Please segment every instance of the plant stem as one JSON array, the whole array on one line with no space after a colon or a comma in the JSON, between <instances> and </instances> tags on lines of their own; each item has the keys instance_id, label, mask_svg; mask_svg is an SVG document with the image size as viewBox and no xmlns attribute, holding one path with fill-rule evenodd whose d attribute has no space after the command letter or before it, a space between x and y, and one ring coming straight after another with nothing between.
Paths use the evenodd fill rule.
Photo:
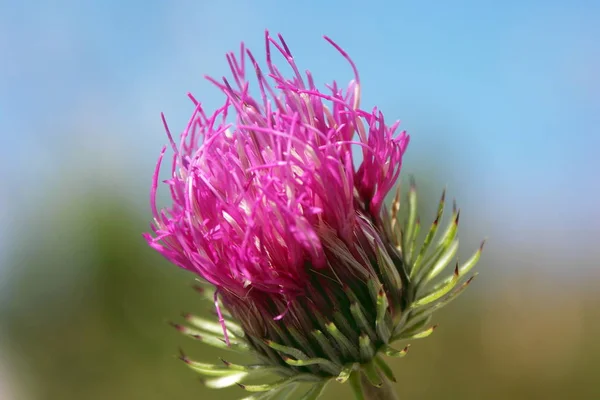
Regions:
<instances>
[{"instance_id":1,"label":"plant stem","mask_svg":"<svg viewBox=\"0 0 600 400\"><path fill-rule=\"evenodd\" d=\"M398 400L399 398L391 382L386 378L383 379L383 386L379 388L372 385L363 374L360 374L360 384L361 394L362 399L367 400Z\"/></svg>"}]
</instances>

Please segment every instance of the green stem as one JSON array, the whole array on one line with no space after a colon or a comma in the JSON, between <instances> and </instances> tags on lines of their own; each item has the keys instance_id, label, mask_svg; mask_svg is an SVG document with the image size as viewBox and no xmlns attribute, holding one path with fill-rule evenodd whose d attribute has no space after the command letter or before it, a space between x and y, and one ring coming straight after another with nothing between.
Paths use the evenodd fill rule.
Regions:
<instances>
[{"instance_id":1,"label":"green stem","mask_svg":"<svg viewBox=\"0 0 600 400\"><path fill-rule=\"evenodd\" d=\"M367 380L366 376L358 371L355 371L351 377L351 385L357 400L398 400L399 398L391 382L387 378L383 378L383 383L382 387L375 387Z\"/></svg>"}]
</instances>

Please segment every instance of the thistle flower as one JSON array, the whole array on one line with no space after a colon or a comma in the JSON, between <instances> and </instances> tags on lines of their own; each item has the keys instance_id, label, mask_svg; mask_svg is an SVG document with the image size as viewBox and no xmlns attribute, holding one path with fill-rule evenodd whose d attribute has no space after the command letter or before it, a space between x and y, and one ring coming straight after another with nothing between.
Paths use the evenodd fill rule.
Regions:
<instances>
[{"instance_id":1,"label":"thistle flower","mask_svg":"<svg viewBox=\"0 0 600 400\"><path fill-rule=\"evenodd\" d=\"M414 183L409 190L407 218L402 225L399 220L400 190L389 208L383 202L398 180L409 135L398 131L399 121L387 126L382 113L375 108L370 111L360 108L361 87L357 69L347 54L331 39L324 37L350 64L356 78L343 90L334 81L324 92L317 88L309 71L303 78L283 37L277 41L266 32L266 72L242 43L239 56L227 54L233 80L207 78L225 94L225 104L210 115L193 96L189 95L196 108L177 144L162 117L174 155L169 181L172 205L159 211L155 202L160 165L167 147L163 149L154 175L151 193L152 234L144 234L149 244L171 262L199 276L216 309L215 321L187 315L187 325L175 325L179 330L195 339L220 348L253 353L259 364L245 366L223 361L223 365L205 364L180 356L191 368L210 378L205 384L216 389L237 384L260 399L291 392L303 381L313 384L303 398L315 399L332 377L340 383L349 380L358 396L391 395L378 388L395 379L383 356L403 357L409 348L394 349L392 342L427 337L436 326L428 326L431 314L457 296L472 279L464 279L480 257L481 248L466 262L445 279L436 279L456 254L459 213L454 207L451 223L434 245L445 202L443 195L435 219L420 248L416 245L420 225L416 212L417 197ZM294 72L291 77L284 76L272 61L272 52L280 53ZM265 385L244 383L270 371L282 379ZM257 97L252 96L246 71L251 70L257 78Z\"/></svg>"}]
</instances>

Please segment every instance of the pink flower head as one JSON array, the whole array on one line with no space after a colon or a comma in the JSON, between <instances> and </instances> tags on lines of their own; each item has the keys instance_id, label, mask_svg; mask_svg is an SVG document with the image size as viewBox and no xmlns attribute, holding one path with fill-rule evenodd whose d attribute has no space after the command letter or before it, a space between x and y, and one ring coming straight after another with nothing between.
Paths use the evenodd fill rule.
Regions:
<instances>
[{"instance_id":1,"label":"pink flower head","mask_svg":"<svg viewBox=\"0 0 600 400\"><path fill-rule=\"evenodd\" d=\"M242 44L238 58L231 52L227 57L233 79L208 79L225 94L224 105L209 115L190 94L196 108L177 144L164 123L174 152L171 178L166 181L171 191L172 205L159 211L155 200L163 149L153 178L151 205L154 218L151 234L145 234L148 243L173 263L200 276L215 286L222 295L231 298L265 297L282 299L287 305L299 296L307 295L313 274L358 263L370 271L370 255L363 250L369 235L361 234L367 225L374 231L380 231L384 199L397 180L409 138L405 132L396 133L399 123L386 125L383 114L375 108L369 112L360 108L360 83L356 67L347 54L329 38L324 37L347 60L354 71L355 79L343 90L334 81L324 92L317 88L309 71L303 78L282 36L278 42L266 32L266 70L262 70L252 53ZM272 50L282 54L294 73L290 77L284 76L273 63ZM257 96L253 97L247 75L248 69L257 76ZM339 254L342 248L353 260L349 261Z\"/></svg>"}]
</instances>

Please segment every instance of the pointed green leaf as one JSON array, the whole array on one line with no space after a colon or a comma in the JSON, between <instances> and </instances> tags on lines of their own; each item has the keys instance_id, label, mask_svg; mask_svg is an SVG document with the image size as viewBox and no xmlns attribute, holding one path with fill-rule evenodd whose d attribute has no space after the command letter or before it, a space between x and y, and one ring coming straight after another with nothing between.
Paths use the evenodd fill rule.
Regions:
<instances>
[{"instance_id":1,"label":"pointed green leaf","mask_svg":"<svg viewBox=\"0 0 600 400\"><path fill-rule=\"evenodd\" d=\"M355 346L353 346L351 342L346 337L337 327L332 321L326 325L327 330L329 333L337 343L339 348L348 356L358 360L359 357L359 353Z\"/></svg>"},{"instance_id":2,"label":"pointed green leaf","mask_svg":"<svg viewBox=\"0 0 600 400\"><path fill-rule=\"evenodd\" d=\"M303 335L294 327L290 326L287 330L298 345L299 348L303 349L303 352L307 355L308 359L312 359L317 358L317 353L316 353L313 345L308 341L307 337ZM312 365L307 365L308 372L316 374L319 372L319 367ZM328 371L328 367L321 367ZM337 375L337 372L333 373Z\"/></svg>"},{"instance_id":3,"label":"pointed green leaf","mask_svg":"<svg viewBox=\"0 0 600 400\"><path fill-rule=\"evenodd\" d=\"M344 283L344 285L343 289L346 295L351 303L355 303L360 302L357 296L354 292L349 286Z\"/></svg>"},{"instance_id":4,"label":"pointed green leaf","mask_svg":"<svg viewBox=\"0 0 600 400\"><path fill-rule=\"evenodd\" d=\"M288 331L283 329L280 324L276 321L269 319L269 328L275 331L276 335L277 336L270 338L275 342L281 345L294 348L296 344L292 339L288 333Z\"/></svg>"},{"instance_id":5,"label":"pointed green leaf","mask_svg":"<svg viewBox=\"0 0 600 400\"><path fill-rule=\"evenodd\" d=\"M313 330L311 333L330 360L331 360L337 364L341 364L341 360L339 356L338 352L332 345L329 340L324 334L324 333L319 330Z\"/></svg>"},{"instance_id":6,"label":"pointed green leaf","mask_svg":"<svg viewBox=\"0 0 600 400\"><path fill-rule=\"evenodd\" d=\"M377 261L382 277L384 284L388 290L398 292L402 289L402 282L399 274L398 269L385 249L382 249L379 245L375 244L375 246Z\"/></svg>"},{"instance_id":7,"label":"pointed green leaf","mask_svg":"<svg viewBox=\"0 0 600 400\"><path fill-rule=\"evenodd\" d=\"M251 392L264 392L276 389L289 384L299 382L317 382L322 380L322 378L316 377L314 375L306 374L299 374L291 377L285 378L278 381L272 383L266 384L247 385L238 383L238 385L245 390Z\"/></svg>"},{"instance_id":8,"label":"pointed green leaf","mask_svg":"<svg viewBox=\"0 0 600 400\"><path fill-rule=\"evenodd\" d=\"M369 362L371 363L364 364L362 370L370 384L378 388L382 387L384 382L383 381L376 368L373 362Z\"/></svg>"},{"instance_id":9,"label":"pointed green leaf","mask_svg":"<svg viewBox=\"0 0 600 400\"><path fill-rule=\"evenodd\" d=\"M480 258L485 244L485 239L480 245L479 249L473 254L471 258L466 261L459 269L459 276L463 276L469 273L473 267L477 264Z\"/></svg>"},{"instance_id":10,"label":"pointed green leaf","mask_svg":"<svg viewBox=\"0 0 600 400\"><path fill-rule=\"evenodd\" d=\"M385 291L381 288L377 296L377 305L376 328L378 333L383 342L387 343L391 335L391 331L385 319L389 304Z\"/></svg>"},{"instance_id":11,"label":"pointed green leaf","mask_svg":"<svg viewBox=\"0 0 600 400\"><path fill-rule=\"evenodd\" d=\"M382 350L387 356L394 357L404 357L407 353L409 349L410 345L410 344L403 349L399 351L387 345L382 348Z\"/></svg>"},{"instance_id":12,"label":"pointed green leaf","mask_svg":"<svg viewBox=\"0 0 600 400\"><path fill-rule=\"evenodd\" d=\"M436 311L440 309L448 304L462 293L472 281L476 275L474 275L462 284L456 289L443 298L439 301L433 304L429 307L422 309L413 314L413 319L427 319Z\"/></svg>"},{"instance_id":13,"label":"pointed green leaf","mask_svg":"<svg viewBox=\"0 0 600 400\"><path fill-rule=\"evenodd\" d=\"M287 330L295 341L298 343L299 347L303 349L306 354L309 358L314 358L316 355L312 348L313 347L309 342L306 337L302 334L294 327L290 326Z\"/></svg>"},{"instance_id":14,"label":"pointed green leaf","mask_svg":"<svg viewBox=\"0 0 600 400\"><path fill-rule=\"evenodd\" d=\"M341 367L333 362L323 358L312 358L304 360L296 360L286 357L282 358L286 364L297 367L302 367L314 365L319 365L333 375L337 375L340 373Z\"/></svg>"},{"instance_id":15,"label":"pointed green leaf","mask_svg":"<svg viewBox=\"0 0 600 400\"><path fill-rule=\"evenodd\" d=\"M202 363L191 360L186 358L181 359L193 370L203 375L211 377L216 377L234 375L238 375L241 373L247 373L247 371L238 371L232 370L224 366L220 366L209 364Z\"/></svg>"},{"instance_id":16,"label":"pointed green leaf","mask_svg":"<svg viewBox=\"0 0 600 400\"><path fill-rule=\"evenodd\" d=\"M414 180L411 178L410 188L408 196L408 214L407 219L405 224L404 235L402 239L402 255L406 260L410 260L411 256L409 253L409 246L412 240L412 237L414 233L414 229L416 221L417 199L416 186Z\"/></svg>"},{"instance_id":17,"label":"pointed green leaf","mask_svg":"<svg viewBox=\"0 0 600 400\"><path fill-rule=\"evenodd\" d=\"M254 353L262 362L275 365L278 364L281 358L281 354L267 345L263 339L248 335L247 334L246 339L250 345L260 350Z\"/></svg>"},{"instance_id":18,"label":"pointed green leaf","mask_svg":"<svg viewBox=\"0 0 600 400\"><path fill-rule=\"evenodd\" d=\"M316 307L311 310L313 315L317 321L319 325L319 326L322 330L326 330L327 321L325 319L319 310L318 310Z\"/></svg>"},{"instance_id":19,"label":"pointed green leaf","mask_svg":"<svg viewBox=\"0 0 600 400\"><path fill-rule=\"evenodd\" d=\"M252 392L266 392L273 391L279 388L285 384L288 383L291 378L287 378L273 383L266 384L262 384L248 385L238 383L238 386L247 391Z\"/></svg>"},{"instance_id":20,"label":"pointed green leaf","mask_svg":"<svg viewBox=\"0 0 600 400\"><path fill-rule=\"evenodd\" d=\"M457 239L450 244L448 248L441 252L438 258L433 260L430 264L424 267L424 271L429 271L426 276L423 280L423 284L426 284L431 281L441 273L455 256L458 250L459 244L459 240Z\"/></svg>"},{"instance_id":21,"label":"pointed green leaf","mask_svg":"<svg viewBox=\"0 0 600 400\"><path fill-rule=\"evenodd\" d=\"M223 338L214 335L206 332L202 332L182 325L171 323L176 329L185 335L195 340L197 340L214 347L226 350L229 350L241 352L246 352L250 349L247 344L243 342L234 341L230 341L229 345L225 342Z\"/></svg>"},{"instance_id":22,"label":"pointed green leaf","mask_svg":"<svg viewBox=\"0 0 600 400\"><path fill-rule=\"evenodd\" d=\"M419 339L424 338L430 336L437 327L437 325L435 325L427 329L413 333L404 334L399 337L399 339Z\"/></svg>"},{"instance_id":23,"label":"pointed green leaf","mask_svg":"<svg viewBox=\"0 0 600 400\"><path fill-rule=\"evenodd\" d=\"M360 371L353 371L350 376L349 381L352 390L354 394L356 400L366 400L363 393L361 381L360 376Z\"/></svg>"},{"instance_id":24,"label":"pointed green leaf","mask_svg":"<svg viewBox=\"0 0 600 400\"><path fill-rule=\"evenodd\" d=\"M398 250L401 250L401 242L402 236L400 232L400 225L398 219L400 216L399 214L400 208L401 188L398 184L396 190L394 199L391 204L390 211L390 223L391 237L395 246Z\"/></svg>"},{"instance_id":25,"label":"pointed green leaf","mask_svg":"<svg viewBox=\"0 0 600 400\"><path fill-rule=\"evenodd\" d=\"M279 344L269 340L264 340L265 344L266 344L273 349L278 351L284 354L289 355L297 359L301 360L305 360L309 358L307 355L300 350L291 347L285 346Z\"/></svg>"},{"instance_id":26,"label":"pointed green leaf","mask_svg":"<svg viewBox=\"0 0 600 400\"><path fill-rule=\"evenodd\" d=\"M231 369L229 370L243 371L247 371L252 368L254 368L252 366L248 366L236 364L230 362L222 358L219 359L222 361L226 368Z\"/></svg>"},{"instance_id":27,"label":"pointed green leaf","mask_svg":"<svg viewBox=\"0 0 600 400\"><path fill-rule=\"evenodd\" d=\"M397 382L396 378L394 375L392 370L389 365L385 362L381 356L377 355L374 360L377 366L387 379L393 382Z\"/></svg>"},{"instance_id":28,"label":"pointed green leaf","mask_svg":"<svg viewBox=\"0 0 600 400\"><path fill-rule=\"evenodd\" d=\"M243 365L235 364L221 358L219 359L224 363L224 368L234 371L243 372L247 372L250 374L263 373L274 372L281 373L288 370L287 368L273 365L269 364L261 364Z\"/></svg>"},{"instance_id":29,"label":"pointed green leaf","mask_svg":"<svg viewBox=\"0 0 600 400\"><path fill-rule=\"evenodd\" d=\"M459 280L459 276L458 265L457 265L451 280L443 286L437 290L417 300L412 306L414 308L420 307L431 303L439 299L445 295L449 292L455 287Z\"/></svg>"},{"instance_id":30,"label":"pointed green leaf","mask_svg":"<svg viewBox=\"0 0 600 400\"><path fill-rule=\"evenodd\" d=\"M380 282L376 278L372 278L367 281L367 286L373 302L373 304L377 304L378 296L378 294L382 286Z\"/></svg>"},{"instance_id":31,"label":"pointed green leaf","mask_svg":"<svg viewBox=\"0 0 600 400\"><path fill-rule=\"evenodd\" d=\"M364 361L368 361L372 359L375 354L375 349L368 335L364 334L359 337L359 347L361 359Z\"/></svg>"},{"instance_id":32,"label":"pointed green leaf","mask_svg":"<svg viewBox=\"0 0 600 400\"><path fill-rule=\"evenodd\" d=\"M205 386L214 389L220 389L232 386L237 384L248 375L245 373L240 373L238 374L234 374L226 376L210 379L204 381Z\"/></svg>"},{"instance_id":33,"label":"pointed green leaf","mask_svg":"<svg viewBox=\"0 0 600 400\"><path fill-rule=\"evenodd\" d=\"M349 322L343 314L339 311L335 311L333 314L333 319L336 325L340 330L351 342L355 342L358 338L358 335L355 328L351 326Z\"/></svg>"},{"instance_id":34,"label":"pointed green leaf","mask_svg":"<svg viewBox=\"0 0 600 400\"><path fill-rule=\"evenodd\" d=\"M398 331L392 336L391 342L398 340L406 336L410 336L415 333L422 331L429 322L430 316L421 317L415 313L414 315L411 315L410 319L402 326L398 326Z\"/></svg>"},{"instance_id":35,"label":"pointed green leaf","mask_svg":"<svg viewBox=\"0 0 600 400\"><path fill-rule=\"evenodd\" d=\"M196 328L207 332L216 335L223 335L223 328L219 322L207 320L207 319L190 314L184 314L184 317L188 323ZM226 328L232 339L235 339L235 336L239 337L243 337L244 333L241 327L233 322L229 321L225 321Z\"/></svg>"},{"instance_id":36,"label":"pointed green leaf","mask_svg":"<svg viewBox=\"0 0 600 400\"><path fill-rule=\"evenodd\" d=\"M451 223L448 226L442 238L440 238L439 245L446 247L455 239L458 229L459 222L460 218L460 210L456 210L456 206L454 206Z\"/></svg>"},{"instance_id":37,"label":"pointed green leaf","mask_svg":"<svg viewBox=\"0 0 600 400\"><path fill-rule=\"evenodd\" d=\"M414 262L410 272L410 277L414 278L418 275L419 269L424 258L437 232L441 219L443 215L443 211L445 203L446 190L444 190L440 201L438 207L437 215L435 220L432 225L427 235L416 259Z\"/></svg>"},{"instance_id":38,"label":"pointed green leaf","mask_svg":"<svg viewBox=\"0 0 600 400\"><path fill-rule=\"evenodd\" d=\"M360 304L355 302L350 307L351 314L354 318L357 325L360 330L367 333L372 340L376 340L377 336L371 325L367 319L364 313Z\"/></svg>"},{"instance_id":39,"label":"pointed green leaf","mask_svg":"<svg viewBox=\"0 0 600 400\"><path fill-rule=\"evenodd\" d=\"M392 230L392 217L391 210L386 207L385 203L381 205L381 217L382 227L384 230L386 238L387 237L391 238L393 237Z\"/></svg>"},{"instance_id":40,"label":"pointed green leaf","mask_svg":"<svg viewBox=\"0 0 600 400\"><path fill-rule=\"evenodd\" d=\"M345 383L350 377L353 371L356 370L359 364L357 363L353 363L351 364L346 364L342 369L340 373L336 379L337 382L341 383Z\"/></svg>"},{"instance_id":41,"label":"pointed green leaf","mask_svg":"<svg viewBox=\"0 0 600 400\"><path fill-rule=\"evenodd\" d=\"M407 262L408 265L411 265L414 258L416 243L421 227L421 223L419 218L417 218L415 225L414 232L411 236L410 240L408 253L409 255Z\"/></svg>"},{"instance_id":42,"label":"pointed green leaf","mask_svg":"<svg viewBox=\"0 0 600 400\"><path fill-rule=\"evenodd\" d=\"M423 262L423 266L420 270L420 272L427 272L427 270L430 270L448 249L455 239L457 234L459 221L460 213L459 211L453 211L452 218L452 222L450 223L442 237L439 241L437 246L433 253L426 258Z\"/></svg>"}]
</instances>

